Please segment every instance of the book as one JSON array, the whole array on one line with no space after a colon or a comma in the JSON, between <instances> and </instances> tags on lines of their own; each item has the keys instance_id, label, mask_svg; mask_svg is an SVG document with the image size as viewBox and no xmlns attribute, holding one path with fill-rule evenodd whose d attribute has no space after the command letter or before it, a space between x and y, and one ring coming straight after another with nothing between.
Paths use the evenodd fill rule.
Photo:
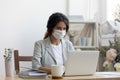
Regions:
<instances>
[{"instance_id":1,"label":"book","mask_svg":"<svg viewBox=\"0 0 120 80\"><path fill-rule=\"evenodd\" d=\"M22 71L18 74L20 78L48 78L48 74L46 72L39 70L24 70L26 71Z\"/></svg>"}]
</instances>

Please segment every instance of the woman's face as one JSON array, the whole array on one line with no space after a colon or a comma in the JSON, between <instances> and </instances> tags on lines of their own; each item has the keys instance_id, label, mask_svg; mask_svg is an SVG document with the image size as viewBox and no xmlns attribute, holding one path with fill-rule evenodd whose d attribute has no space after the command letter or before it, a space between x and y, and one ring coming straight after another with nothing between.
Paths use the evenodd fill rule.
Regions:
<instances>
[{"instance_id":1,"label":"woman's face","mask_svg":"<svg viewBox=\"0 0 120 80\"><path fill-rule=\"evenodd\" d=\"M66 30L66 24L62 21L58 23L57 24L54 28L53 31L54 33L54 30Z\"/></svg>"},{"instance_id":2,"label":"woman's face","mask_svg":"<svg viewBox=\"0 0 120 80\"><path fill-rule=\"evenodd\" d=\"M54 28L52 34L54 38L58 40L63 38L65 36L66 32L66 24L62 21L58 23Z\"/></svg>"}]
</instances>

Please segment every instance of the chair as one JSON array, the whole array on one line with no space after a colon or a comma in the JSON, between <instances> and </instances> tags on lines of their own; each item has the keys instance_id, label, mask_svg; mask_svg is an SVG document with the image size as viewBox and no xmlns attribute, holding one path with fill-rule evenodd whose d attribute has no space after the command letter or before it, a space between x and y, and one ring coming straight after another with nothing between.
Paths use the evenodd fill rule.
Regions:
<instances>
[{"instance_id":1,"label":"chair","mask_svg":"<svg viewBox=\"0 0 120 80\"><path fill-rule=\"evenodd\" d=\"M19 51L18 50L14 50L14 58L15 68L16 74L18 74L20 70L19 62L22 61L32 61L32 56L19 56Z\"/></svg>"}]
</instances>

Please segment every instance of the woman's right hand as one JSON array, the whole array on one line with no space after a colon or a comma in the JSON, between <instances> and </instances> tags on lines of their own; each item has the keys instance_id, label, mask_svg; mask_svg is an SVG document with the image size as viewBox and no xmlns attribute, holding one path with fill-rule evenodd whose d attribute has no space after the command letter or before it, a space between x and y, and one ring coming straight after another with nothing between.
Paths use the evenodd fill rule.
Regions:
<instances>
[{"instance_id":1,"label":"woman's right hand","mask_svg":"<svg viewBox=\"0 0 120 80\"><path fill-rule=\"evenodd\" d=\"M40 67L39 70L42 70L48 73L49 74L51 74L51 68L44 67Z\"/></svg>"}]
</instances>

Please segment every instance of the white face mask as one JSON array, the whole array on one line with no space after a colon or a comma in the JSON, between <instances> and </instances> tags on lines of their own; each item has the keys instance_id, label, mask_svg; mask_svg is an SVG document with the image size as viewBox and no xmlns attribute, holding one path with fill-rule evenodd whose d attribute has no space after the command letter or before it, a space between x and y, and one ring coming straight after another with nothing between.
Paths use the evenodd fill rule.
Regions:
<instances>
[{"instance_id":1,"label":"white face mask","mask_svg":"<svg viewBox=\"0 0 120 80\"><path fill-rule=\"evenodd\" d=\"M55 31L51 34L57 39L61 39L65 36L66 32L66 30L53 30Z\"/></svg>"}]
</instances>

